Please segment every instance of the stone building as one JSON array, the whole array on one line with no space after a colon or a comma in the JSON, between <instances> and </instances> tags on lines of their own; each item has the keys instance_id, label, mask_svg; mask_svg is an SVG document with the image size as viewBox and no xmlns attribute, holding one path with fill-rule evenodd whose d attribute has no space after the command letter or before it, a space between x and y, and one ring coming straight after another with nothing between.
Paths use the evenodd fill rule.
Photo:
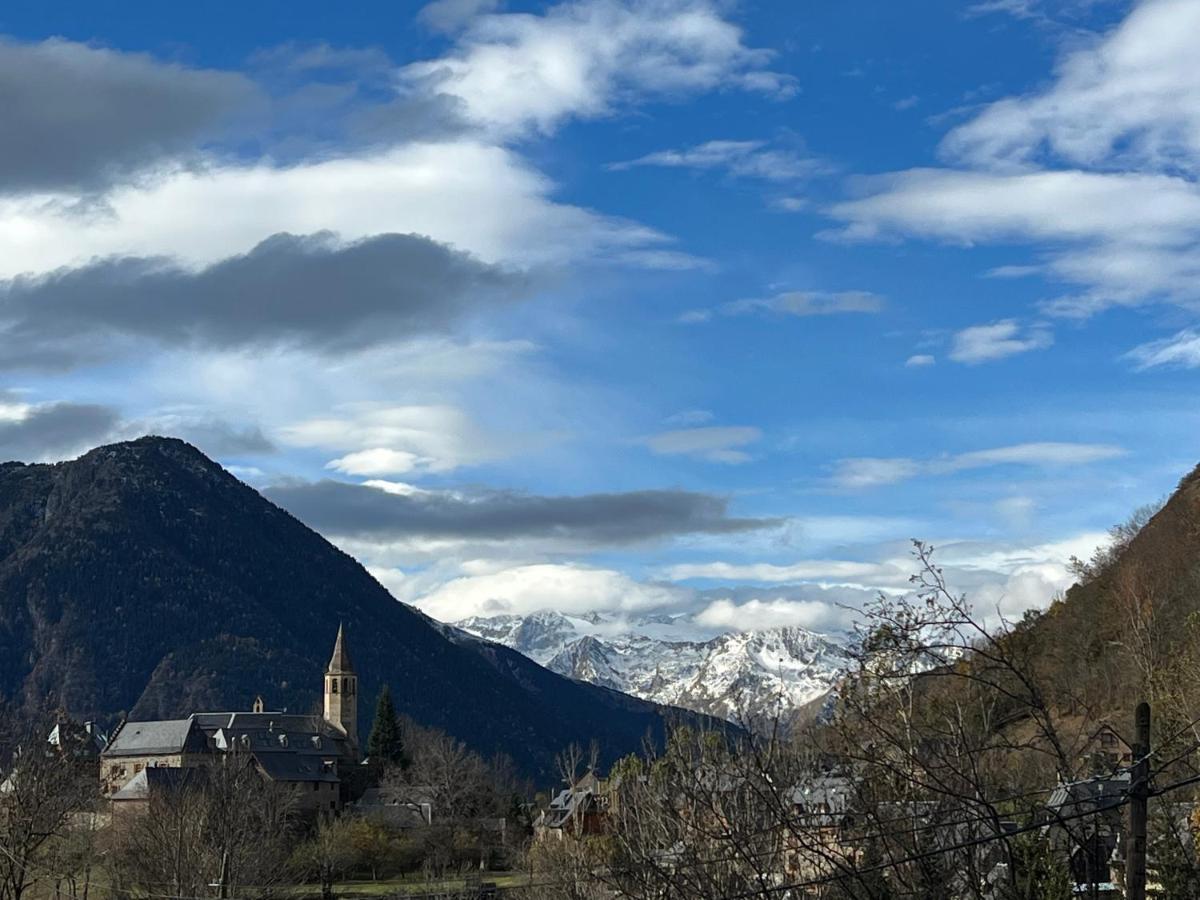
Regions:
<instances>
[{"instance_id":1,"label":"stone building","mask_svg":"<svg viewBox=\"0 0 1200 900\"><path fill-rule=\"evenodd\" d=\"M223 755L246 755L266 780L291 785L302 808L312 810L340 810L344 769L358 764L360 758L357 734L357 680L347 652L344 631L339 627L333 654L324 676L323 715L303 715L267 710L261 698L256 699L252 712L199 712L182 719L121 723L100 755L102 792L117 803L142 800L159 784L173 783L178 778L161 773L146 774L147 769L185 769L203 767Z\"/></svg>"}]
</instances>

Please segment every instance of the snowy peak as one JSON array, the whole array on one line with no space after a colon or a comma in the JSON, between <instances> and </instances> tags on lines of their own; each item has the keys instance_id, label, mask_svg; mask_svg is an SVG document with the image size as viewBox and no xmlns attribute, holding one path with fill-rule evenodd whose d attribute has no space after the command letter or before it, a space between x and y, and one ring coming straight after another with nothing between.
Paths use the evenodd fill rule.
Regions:
<instances>
[{"instance_id":1,"label":"snowy peak","mask_svg":"<svg viewBox=\"0 0 1200 900\"><path fill-rule=\"evenodd\" d=\"M454 623L466 632L509 646L560 674L659 702L741 721L778 717L786 719L829 691L846 661L844 647L835 639L794 626L712 636L685 616L653 615L625 621L600 613L571 617L550 610L524 616L475 617Z\"/></svg>"}]
</instances>

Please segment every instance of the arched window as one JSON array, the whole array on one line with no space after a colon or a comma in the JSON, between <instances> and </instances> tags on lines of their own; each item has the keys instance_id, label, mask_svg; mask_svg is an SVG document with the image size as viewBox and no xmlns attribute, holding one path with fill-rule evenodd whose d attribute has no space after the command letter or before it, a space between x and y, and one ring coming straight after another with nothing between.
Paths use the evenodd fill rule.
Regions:
<instances>
[{"instance_id":1,"label":"arched window","mask_svg":"<svg viewBox=\"0 0 1200 900\"><path fill-rule=\"evenodd\" d=\"M338 678L331 678L331 691L334 695L338 693Z\"/></svg>"}]
</instances>

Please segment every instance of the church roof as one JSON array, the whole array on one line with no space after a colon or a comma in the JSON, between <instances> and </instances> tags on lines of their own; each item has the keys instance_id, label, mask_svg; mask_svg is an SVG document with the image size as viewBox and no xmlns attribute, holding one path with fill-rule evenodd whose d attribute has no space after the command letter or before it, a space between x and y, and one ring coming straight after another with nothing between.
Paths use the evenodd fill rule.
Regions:
<instances>
[{"instance_id":1,"label":"church roof","mask_svg":"<svg viewBox=\"0 0 1200 900\"><path fill-rule=\"evenodd\" d=\"M327 669L327 674L353 674L354 670L346 650L343 626L340 623L332 656Z\"/></svg>"},{"instance_id":2,"label":"church roof","mask_svg":"<svg viewBox=\"0 0 1200 900\"><path fill-rule=\"evenodd\" d=\"M193 728L193 720L189 718L180 720L168 720L137 722L125 722L102 753L104 757L168 755L186 752L205 752L206 742L203 734Z\"/></svg>"}]
</instances>

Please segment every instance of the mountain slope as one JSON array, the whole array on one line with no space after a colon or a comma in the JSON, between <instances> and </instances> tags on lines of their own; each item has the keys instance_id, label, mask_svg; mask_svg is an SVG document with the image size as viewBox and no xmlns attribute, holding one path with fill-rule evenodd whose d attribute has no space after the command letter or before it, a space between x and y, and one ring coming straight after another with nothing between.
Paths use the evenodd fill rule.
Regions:
<instances>
[{"instance_id":1,"label":"mountain slope","mask_svg":"<svg viewBox=\"0 0 1200 900\"><path fill-rule=\"evenodd\" d=\"M728 719L772 717L777 712L787 718L829 690L846 658L835 640L798 628L780 628L711 637L690 636L688 622L675 619L636 620L617 630L605 616L567 617L548 610L525 616L476 617L456 623L459 628L515 649L560 674L657 702L677 706Z\"/></svg>"},{"instance_id":2,"label":"mountain slope","mask_svg":"<svg viewBox=\"0 0 1200 900\"><path fill-rule=\"evenodd\" d=\"M599 687L581 684L548 672L512 650L474 640L452 640L417 612L393 599L358 563L183 442L165 438L146 438L93 450L76 461L52 465L0 465L0 694L27 710L61 706L77 717L95 719L168 717L200 709L247 709L258 692L272 705L305 710L320 700L321 674L339 622L344 622L361 686L360 716L369 719L377 691L387 682L400 711L427 725L442 728L484 753L507 752L529 774L547 775L555 753L569 742L597 738L607 757L636 749L648 730L659 731L667 711Z\"/></svg>"}]
</instances>

